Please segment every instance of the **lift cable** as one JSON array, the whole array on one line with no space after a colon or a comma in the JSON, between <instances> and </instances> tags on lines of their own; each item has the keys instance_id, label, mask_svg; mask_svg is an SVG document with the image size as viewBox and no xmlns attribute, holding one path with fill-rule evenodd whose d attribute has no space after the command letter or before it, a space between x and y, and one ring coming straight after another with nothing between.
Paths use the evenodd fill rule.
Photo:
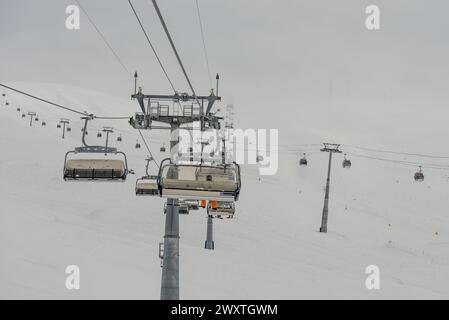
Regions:
<instances>
[{"instance_id":1,"label":"lift cable","mask_svg":"<svg viewBox=\"0 0 449 320\"><path fill-rule=\"evenodd\" d=\"M97 26L86 10L81 4L79 0L75 0L88 19L105 44L109 49L112 53L117 61L122 67L125 72L131 77L133 77L133 75L125 65L114 49L112 47L104 35Z\"/></svg>"},{"instance_id":2,"label":"lift cable","mask_svg":"<svg viewBox=\"0 0 449 320\"><path fill-rule=\"evenodd\" d=\"M432 155L415 153L397 152L398 151L382 150L365 147L358 146L342 145L343 146L349 147L371 152L382 153L392 154L399 155L412 156L425 158L438 159L449 159L449 156L444 156Z\"/></svg>"},{"instance_id":3,"label":"lift cable","mask_svg":"<svg viewBox=\"0 0 449 320\"><path fill-rule=\"evenodd\" d=\"M138 129L138 131L141 137L148 152L152 160L156 165L159 169L160 166L158 162L156 160L153 155L145 138L140 129Z\"/></svg>"},{"instance_id":4,"label":"lift cable","mask_svg":"<svg viewBox=\"0 0 449 320\"><path fill-rule=\"evenodd\" d=\"M0 86L15 92L26 96L31 98L45 103L59 108L76 114L84 116L88 116L92 115L95 119L106 120L127 120L130 118L128 117L102 117L96 116L85 111L84 112L65 106L50 101L25 92L6 85L0 83Z\"/></svg>"},{"instance_id":5,"label":"lift cable","mask_svg":"<svg viewBox=\"0 0 449 320\"><path fill-rule=\"evenodd\" d=\"M414 167L415 167L419 166L423 168L434 169L445 170L449 170L449 165L444 165L432 163L422 163L399 160L398 160L375 157L353 153L346 153L347 155L355 157L368 159L380 161L393 163L405 166Z\"/></svg>"},{"instance_id":6,"label":"lift cable","mask_svg":"<svg viewBox=\"0 0 449 320\"><path fill-rule=\"evenodd\" d=\"M131 1L132 0L128 0L128 2L140 26L152 50L161 68L171 87L175 94L177 91L174 86L174 85L167 72L157 52L148 35Z\"/></svg>"},{"instance_id":7,"label":"lift cable","mask_svg":"<svg viewBox=\"0 0 449 320\"><path fill-rule=\"evenodd\" d=\"M195 0L196 4L197 13L200 27L202 41L204 54L206 62L207 70L211 89L213 87L212 74L211 72L209 58L206 43L205 36L204 27L202 19L201 12L199 4L199 0Z\"/></svg>"},{"instance_id":8,"label":"lift cable","mask_svg":"<svg viewBox=\"0 0 449 320\"><path fill-rule=\"evenodd\" d=\"M180 57L177 50L164 19L157 3L156 0L152 0L152 2L159 18L165 32L172 48L179 64L187 81L189 86L196 101L199 106L201 106L201 104L199 101L195 91L188 75Z\"/></svg>"},{"instance_id":9,"label":"lift cable","mask_svg":"<svg viewBox=\"0 0 449 320\"><path fill-rule=\"evenodd\" d=\"M55 103L50 101L25 92L11 87L5 85L0 83L0 86L15 92L29 97L40 101L71 112L84 116L88 115L88 113L87 112L83 112Z\"/></svg>"}]
</instances>

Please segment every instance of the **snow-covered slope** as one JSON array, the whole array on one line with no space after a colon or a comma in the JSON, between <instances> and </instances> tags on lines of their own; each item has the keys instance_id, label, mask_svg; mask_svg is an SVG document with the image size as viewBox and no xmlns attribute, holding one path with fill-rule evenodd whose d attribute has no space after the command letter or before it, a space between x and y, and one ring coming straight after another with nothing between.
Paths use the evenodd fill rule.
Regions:
<instances>
[{"instance_id":1,"label":"snow-covered slope","mask_svg":"<svg viewBox=\"0 0 449 320\"><path fill-rule=\"evenodd\" d=\"M235 219L215 222L216 251L203 250L206 231L206 212L200 211L181 217L181 296L185 299L286 299L309 298L449 298L449 181L445 171L435 170L428 174L424 183L418 184L411 179L415 169L364 159L353 159L353 168L346 170L341 169L341 157L336 157L332 176L329 233L324 235L317 232L320 224L327 160L326 155L317 153L310 156L308 168L298 167L299 154L281 146L279 173L275 176L258 178L257 167L243 166L243 189ZM65 113L8 91L9 108L0 100L0 201L0 298L126 298L159 299L161 270L157 251L164 229L163 201L158 198L136 198L133 192L135 179L131 177L124 184L79 184L62 182L62 169L65 152L80 144L81 121L74 115ZM20 87L52 100L107 116L130 115L138 108L134 102L82 89L51 84L19 83ZM133 149L138 135L125 121L114 123L97 121L93 125L98 129L105 125L113 125L125 140L120 146L129 156L130 167L136 170L136 178L144 174L145 151ZM316 130L313 121L308 124L308 129L280 130L280 144L318 142L332 134ZM68 291L65 287L65 267L73 264L81 267L81 291ZM376 264L381 269L381 291L368 291L365 287L365 267ZM29 126L29 121L22 119L16 109L19 104L23 111L36 111L49 126ZM158 159L164 157L156 151L168 140L166 133L146 133ZM62 117L71 118L73 131L65 141L55 124ZM96 130L92 128L89 140L96 140ZM397 123L388 130L401 130Z\"/></svg>"}]
</instances>

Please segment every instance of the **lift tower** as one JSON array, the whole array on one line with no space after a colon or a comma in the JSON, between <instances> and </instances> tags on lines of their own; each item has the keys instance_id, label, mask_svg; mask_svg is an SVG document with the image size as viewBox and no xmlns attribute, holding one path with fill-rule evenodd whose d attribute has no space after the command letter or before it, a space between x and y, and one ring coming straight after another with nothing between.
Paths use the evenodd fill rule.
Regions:
<instances>
[{"instance_id":1,"label":"lift tower","mask_svg":"<svg viewBox=\"0 0 449 320\"><path fill-rule=\"evenodd\" d=\"M63 127L62 139L65 139L66 128L67 128L70 122L69 120L64 118L65 119L61 119L59 123L64 126Z\"/></svg>"},{"instance_id":2,"label":"lift tower","mask_svg":"<svg viewBox=\"0 0 449 320\"><path fill-rule=\"evenodd\" d=\"M322 221L320 231L322 233L327 233L328 211L329 198L330 182L331 169L332 159L332 154L335 153L341 153L343 152L339 150L340 145L336 144L324 143L324 148L320 150L323 152L328 152L329 154L328 172L327 179L325 194L323 211L322 214Z\"/></svg>"},{"instance_id":3,"label":"lift tower","mask_svg":"<svg viewBox=\"0 0 449 320\"><path fill-rule=\"evenodd\" d=\"M165 129L171 131L170 152L171 161L175 162L178 154L179 140L179 130L181 126L198 122L201 124L201 131L212 129L219 130L221 118L216 116L212 113L212 109L216 101L221 101L220 97L214 95L212 92L210 96L193 96L185 93L183 94L176 93L173 95L144 95L140 87L138 92L132 95L132 99L136 99L142 112L136 113L134 117L130 119L130 123L133 128L140 130ZM179 300L179 199L167 199L167 204L163 250L162 261L161 300Z\"/></svg>"}]
</instances>

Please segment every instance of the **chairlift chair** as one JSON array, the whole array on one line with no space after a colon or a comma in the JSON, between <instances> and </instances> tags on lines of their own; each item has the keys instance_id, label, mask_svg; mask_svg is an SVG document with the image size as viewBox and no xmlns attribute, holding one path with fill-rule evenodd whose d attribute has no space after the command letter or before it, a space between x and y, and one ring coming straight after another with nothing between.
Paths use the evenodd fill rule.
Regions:
<instances>
[{"instance_id":1,"label":"chairlift chair","mask_svg":"<svg viewBox=\"0 0 449 320\"><path fill-rule=\"evenodd\" d=\"M122 139L121 134L118 138L117 136L117 142L122 142Z\"/></svg>"},{"instance_id":2,"label":"chairlift chair","mask_svg":"<svg viewBox=\"0 0 449 320\"><path fill-rule=\"evenodd\" d=\"M161 154L162 153L165 153L166 152L166 148L164 144L160 149Z\"/></svg>"},{"instance_id":3,"label":"chairlift chair","mask_svg":"<svg viewBox=\"0 0 449 320\"><path fill-rule=\"evenodd\" d=\"M264 161L264 157L261 155L257 155L256 162L259 163L263 162Z\"/></svg>"},{"instance_id":4,"label":"chairlift chair","mask_svg":"<svg viewBox=\"0 0 449 320\"><path fill-rule=\"evenodd\" d=\"M146 176L137 180L136 183L135 191L137 196L158 196L159 194L159 190L158 186L157 181L158 176Z\"/></svg>"},{"instance_id":5,"label":"chairlift chair","mask_svg":"<svg viewBox=\"0 0 449 320\"><path fill-rule=\"evenodd\" d=\"M17 112L20 112L21 110L21 108L17 108Z\"/></svg>"},{"instance_id":6,"label":"chairlift chair","mask_svg":"<svg viewBox=\"0 0 449 320\"><path fill-rule=\"evenodd\" d=\"M221 165L209 165L202 164L198 165L186 164L173 164L170 159L164 159L161 164L158 179L158 186L161 197L166 198L174 198L188 200L210 200L230 202L237 201L241 188L240 167L237 163Z\"/></svg>"},{"instance_id":7,"label":"chairlift chair","mask_svg":"<svg viewBox=\"0 0 449 320\"><path fill-rule=\"evenodd\" d=\"M419 171L415 173L414 177L415 181L419 182L423 182L424 180L424 174L422 170L422 168L420 165L419 170Z\"/></svg>"},{"instance_id":8,"label":"chairlift chair","mask_svg":"<svg viewBox=\"0 0 449 320\"><path fill-rule=\"evenodd\" d=\"M208 215L214 218L218 218L221 219L226 218L231 219L234 217L235 211L235 203L233 202L210 201L209 201L207 208L207 211Z\"/></svg>"},{"instance_id":9,"label":"chairlift chair","mask_svg":"<svg viewBox=\"0 0 449 320\"><path fill-rule=\"evenodd\" d=\"M102 133L99 131L97 134L97 138L102 138Z\"/></svg>"},{"instance_id":10,"label":"chairlift chair","mask_svg":"<svg viewBox=\"0 0 449 320\"><path fill-rule=\"evenodd\" d=\"M188 204L189 210L193 210L195 211L199 210L200 205L198 200L185 200L184 203Z\"/></svg>"},{"instance_id":11,"label":"chairlift chair","mask_svg":"<svg viewBox=\"0 0 449 320\"><path fill-rule=\"evenodd\" d=\"M85 141L85 137L87 134L87 127L88 121L94 119L91 117L84 117L85 123L82 139L83 144L84 145L66 153L63 174L64 181L116 181L121 182L125 181L129 172L126 154L108 146L88 146ZM123 156L123 160L91 158L85 156L88 155L98 155L103 153L106 157L111 154ZM79 159L69 159L69 154L78 155L84 155Z\"/></svg>"},{"instance_id":12,"label":"chairlift chair","mask_svg":"<svg viewBox=\"0 0 449 320\"><path fill-rule=\"evenodd\" d=\"M300 166L306 166L308 165L308 161L306 157L306 155L304 152L303 156L304 157L300 159Z\"/></svg>"},{"instance_id":13,"label":"chairlift chair","mask_svg":"<svg viewBox=\"0 0 449 320\"><path fill-rule=\"evenodd\" d=\"M5 103L6 106L9 106L9 102L7 100Z\"/></svg>"},{"instance_id":14,"label":"chairlift chair","mask_svg":"<svg viewBox=\"0 0 449 320\"><path fill-rule=\"evenodd\" d=\"M190 209L188 204L183 201L180 201L178 204L178 209L179 215L188 215L190 213ZM164 214L168 213L167 212L167 203L165 203L164 206Z\"/></svg>"},{"instance_id":15,"label":"chairlift chair","mask_svg":"<svg viewBox=\"0 0 449 320\"><path fill-rule=\"evenodd\" d=\"M141 147L141 143L140 145L139 141L137 141L135 147L136 149L140 149Z\"/></svg>"},{"instance_id":16,"label":"chairlift chair","mask_svg":"<svg viewBox=\"0 0 449 320\"><path fill-rule=\"evenodd\" d=\"M3 92L2 97L5 97L7 95L4 93Z\"/></svg>"},{"instance_id":17,"label":"chairlift chair","mask_svg":"<svg viewBox=\"0 0 449 320\"><path fill-rule=\"evenodd\" d=\"M159 190L157 182L158 176L155 176L149 175L149 162L154 160L151 158L147 158L146 161L146 175L136 181L135 191L137 196L159 196Z\"/></svg>"},{"instance_id":18,"label":"chairlift chair","mask_svg":"<svg viewBox=\"0 0 449 320\"><path fill-rule=\"evenodd\" d=\"M39 122L39 119L36 115L36 118L34 120L35 122Z\"/></svg>"},{"instance_id":19,"label":"chairlift chair","mask_svg":"<svg viewBox=\"0 0 449 320\"><path fill-rule=\"evenodd\" d=\"M25 118L27 116L24 114L22 114L22 118Z\"/></svg>"},{"instance_id":20,"label":"chairlift chair","mask_svg":"<svg viewBox=\"0 0 449 320\"><path fill-rule=\"evenodd\" d=\"M69 127L66 129L67 132L71 132L72 131L71 127Z\"/></svg>"},{"instance_id":21,"label":"chairlift chair","mask_svg":"<svg viewBox=\"0 0 449 320\"><path fill-rule=\"evenodd\" d=\"M351 162L348 158L347 160L347 156L345 153L344 158L342 165L343 167L344 168L348 169L351 168L352 163Z\"/></svg>"},{"instance_id":22,"label":"chairlift chair","mask_svg":"<svg viewBox=\"0 0 449 320\"><path fill-rule=\"evenodd\" d=\"M57 128L60 129L61 127L61 125L59 124L57 124Z\"/></svg>"},{"instance_id":23,"label":"chairlift chair","mask_svg":"<svg viewBox=\"0 0 449 320\"><path fill-rule=\"evenodd\" d=\"M46 122L44 120L42 123L42 126L46 126Z\"/></svg>"}]
</instances>

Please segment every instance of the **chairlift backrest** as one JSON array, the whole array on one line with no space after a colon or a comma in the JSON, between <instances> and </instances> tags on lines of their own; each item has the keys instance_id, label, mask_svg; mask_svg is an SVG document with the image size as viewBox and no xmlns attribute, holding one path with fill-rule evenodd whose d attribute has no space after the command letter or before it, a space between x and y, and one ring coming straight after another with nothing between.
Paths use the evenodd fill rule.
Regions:
<instances>
[{"instance_id":1,"label":"chairlift backrest","mask_svg":"<svg viewBox=\"0 0 449 320\"><path fill-rule=\"evenodd\" d=\"M132 173L128 168L126 154L117 150L116 148L97 146L88 146L85 141L85 137L88 133L86 129L88 121L92 119L89 117L88 117L82 119L86 120L83 132L83 146L75 149L66 153L64 165L64 180L69 181L125 181L128 173ZM124 160L120 160L107 158L100 159L87 157L88 154L93 155L103 154L106 156L111 154L116 155L121 155ZM84 155L78 159L68 159L69 155L80 155Z\"/></svg>"},{"instance_id":2,"label":"chairlift backrest","mask_svg":"<svg viewBox=\"0 0 449 320\"><path fill-rule=\"evenodd\" d=\"M165 159L161 164L159 173L158 184L161 196L165 198L174 198L192 200L214 200L232 202L237 200L241 189L240 168L237 164L223 166L195 165L179 165L171 163L169 159Z\"/></svg>"}]
</instances>

